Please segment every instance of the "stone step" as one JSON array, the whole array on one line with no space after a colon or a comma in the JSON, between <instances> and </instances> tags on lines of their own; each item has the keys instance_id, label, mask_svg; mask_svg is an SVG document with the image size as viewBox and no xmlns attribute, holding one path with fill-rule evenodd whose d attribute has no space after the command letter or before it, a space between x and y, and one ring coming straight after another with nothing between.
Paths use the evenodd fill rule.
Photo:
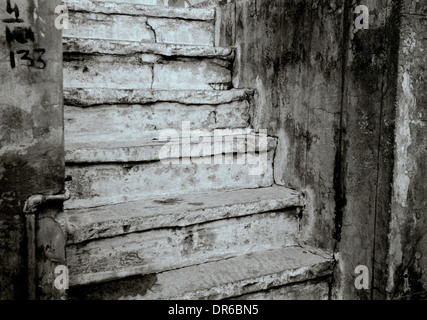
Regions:
<instances>
[{"instance_id":1,"label":"stone step","mask_svg":"<svg viewBox=\"0 0 427 320\"><path fill-rule=\"evenodd\" d=\"M237 154L242 157L248 152L260 152L264 147L259 134L255 134L252 129L218 129L211 132L193 130L189 132L190 140L183 139L176 130L176 138L164 138L162 132L154 133L148 136L139 134L132 135L120 134L90 133L86 131L71 136L66 133L65 138L65 160L68 165L77 164L124 163L157 161L170 162L175 162L189 154L195 162L195 158L217 156L225 153L231 158L231 154ZM265 151L274 150L277 143L276 139L272 137L267 137ZM165 134L170 132L164 130Z\"/></svg>"},{"instance_id":2,"label":"stone step","mask_svg":"<svg viewBox=\"0 0 427 320\"><path fill-rule=\"evenodd\" d=\"M82 0L64 0L69 10L69 28L63 31L63 35L71 37L136 41L158 43L174 43L196 45L214 45L214 27L215 9L174 8L139 4L138 3Z\"/></svg>"},{"instance_id":3,"label":"stone step","mask_svg":"<svg viewBox=\"0 0 427 320\"><path fill-rule=\"evenodd\" d=\"M174 49L169 46L163 46L153 49L157 44L148 46L140 45L130 46L125 50L121 43L115 54L113 44L109 50L102 50L95 46L92 50L87 50L90 46L80 47L81 51L64 52L64 88L95 88L128 89L179 90L228 90L231 86L232 50L221 49L207 50L190 48L185 49L179 48ZM78 46L69 45L68 50L79 50ZM166 51L163 56L161 52L163 47ZM129 52L134 51L130 54L121 54L121 52ZM149 52L136 52L145 50ZM102 53L107 51L112 53Z\"/></svg>"},{"instance_id":4,"label":"stone step","mask_svg":"<svg viewBox=\"0 0 427 320\"><path fill-rule=\"evenodd\" d=\"M67 210L60 218L67 236L67 244L75 244L96 239L116 236L131 233L169 227L183 227L195 224L224 219L245 216L263 212L268 212L304 206L306 201L301 193L281 186L274 185L270 187L253 189L243 189L223 191L212 191L208 193L192 193L173 198L169 197L150 197L142 200L107 206L84 209Z\"/></svg>"},{"instance_id":5,"label":"stone step","mask_svg":"<svg viewBox=\"0 0 427 320\"><path fill-rule=\"evenodd\" d=\"M196 104L203 101L199 92L195 92L194 98L190 95L186 97L183 93L160 92L156 98L157 93L139 93L144 96L141 100L133 99L131 94L125 97L129 100L125 102L120 96L110 92L112 96L110 101L109 96L96 93L100 99L80 90L65 91L64 119L65 123L65 140L66 144L100 140L131 140L135 142L135 137L141 138L141 132L146 136L157 137L162 130L181 130L183 122L190 122L191 130L203 130L210 131L223 128L246 128L250 126L251 100L245 93L240 96L224 95L223 99L219 96L214 100L206 96L206 104ZM101 102L107 99L107 103L88 106L90 102ZM150 95L155 97L151 100L159 102L148 102L143 100L150 100ZM114 99L121 102L117 104L110 104Z\"/></svg>"},{"instance_id":6,"label":"stone step","mask_svg":"<svg viewBox=\"0 0 427 320\"><path fill-rule=\"evenodd\" d=\"M64 88L64 101L66 105L71 106L87 107L104 105L131 104L139 105L156 103L158 102L177 103L187 105L218 105L227 104L238 101L250 100L253 95L253 91L246 89L234 89L222 91L202 90L161 90L139 89L82 88Z\"/></svg>"},{"instance_id":7,"label":"stone step","mask_svg":"<svg viewBox=\"0 0 427 320\"><path fill-rule=\"evenodd\" d=\"M330 279L333 268L333 260L331 255L309 246L291 246L272 250L259 251L240 255L224 260L215 261L164 272L103 283L79 287L71 287L69 293L70 299L97 300L110 300L127 299L156 300L171 299L175 300L188 299L224 299L238 297L243 297L258 292L263 293L274 290L285 292L288 286L292 288L297 285L306 292L306 296L295 295L301 299L312 299L316 297L327 297ZM315 282L316 278L324 281ZM310 287L305 286L306 282Z\"/></svg>"},{"instance_id":8,"label":"stone step","mask_svg":"<svg viewBox=\"0 0 427 320\"><path fill-rule=\"evenodd\" d=\"M299 228L299 219L297 211L294 207L267 212L260 208L261 212L243 216L230 212L230 218L219 209L218 215L223 217L219 220L210 221L181 226L164 227L142 231L129 233L86 241L75 244L70 244L66 247L67 263L70 273L70 285L79 285L113 280L131 276L155 273L185 267L191 265L231 258L238 255L259 251L279 248L297 244ZM166 203L161 204L166 212L177 199L166 199ZM138 211L146 207L145 203L137 202L133 210ZM97 234L95 230L86 229L86 233L81 235L88 235ZM199 205L199 219L205 218L204 213L200 213L202 205ZM121 229L125 231L133 225L124 224ZM120 232L117 223L111 232ZM188 218L181 215L182 220L189 222ZM74 234L79 235L78 228ZM109 229L108 225L104 225L105 229ZM176 220L175 216L168 219ZM157 213L161 211L157 206ZM200 197L199 201L206 200ZM209 193L204 195L209 198ZM211 212L216 210L211 207ZM109 212L107 207L104 212ZM116 218L120 219L121 215Z\"/></svg>"},{"instance_id":9,"label":"stone step","mask_svg":"<svg viewBox=\"0 0 427 320\"><path fill-rule=\"evenodd\" d=\"M65 141L66 145L91 141L123 141L125 146L130 146L127 141L131 141L132 146L138 146L138 140L142 139L147 140L146 136L159 137L161 132L165 130L181 130L183 121L190 121L192 130L203 130L211 131L223 128L248 128L250 119L247 102L234 102L230 104L214 106L208 105L202 106L182 105L175 103L158 103L153 105L109 106L100 106L95 108L83 109L76 107L65 106L64 112L65 130ZM65 146L68 151L74 147L69 148ZM140 137L142 131L145 135Z\"/></svg>"},{"instance_id":10,"label":"stone step","mask_svg":"<svg viewBox=\"0 0 427 320\"><path fill-rule=\"evenodd\" d=\"M215 11L211 8L189 8L169 7L165 7L158 4L154 6L151 4L145 4L144 1L152 1L150 0L63 0L62 2L68 7L69 11L84 12L88 12L112 14L136 16L159 17L168 18L172 19L177 18L190 20L211 21L215 18Z\"/></svg>"},{"instance_id":11,"label":"stone step","mask_svg":"<svg viewBox=\"0 0 427 320\"><path fill-rule=\"evenodd\" d=\"M235 49L232 47L214 47L198 45L169 44L147 43L134 41L114 40L92 39L69 37L63 37L63 51L66 53L101 54L127 55L136 54L156 55L157 60L166 57L193 57L214 58L227 61L232 61L234 58L234 53Z\"/></svg>"},{"instance_id":12,"label":"stone step","mask_svg":"<svg viewBox=\"0 0 427 320\"><path fill-rule=\"evenodd\" d=\"M122 2L149 5L165 6L176 7L194 7L194 6L198 7L199 5L203 7L205 2L208 2L205 0L93 0L96 1L111 2L120 3ZM212 0L214 1L219 1L221 0Z\"/></svg>"},{"instance_id":13,"label":"stone step","mask_svg":"<svg viewBox=\"0 0 427 320\"><path fill-rule=\"evenodd\" d=\"M67 154L68 162L65 173L73 178L67 183L72 195L70 200L65 203L65 207L69 209L74 208L91 207L137 200L145 197L169 194L184 194L190 192L229 189L266 187L273 184L273 161L276 143L276 139L267 137L264 133L258 136L250 131L240 130L239 134L228 134L229 129L200 137L197 144L184 136L171 139L165 144L160 144L152 140L145 144L130 138L127 144L122 140L113 140L86 142L67 145Z\"/></svg>"},{"instance_id":14,"label":"stone step","mask_svg":"<svg viewBox=\"0 0 427 320\"><path fill-rule=\"evenodd\" d=\"M128 3L144 5L163 6L168 6L169 2L169 0L93 0L93 2L116 3Z\"/></svg>"}]
</instances>

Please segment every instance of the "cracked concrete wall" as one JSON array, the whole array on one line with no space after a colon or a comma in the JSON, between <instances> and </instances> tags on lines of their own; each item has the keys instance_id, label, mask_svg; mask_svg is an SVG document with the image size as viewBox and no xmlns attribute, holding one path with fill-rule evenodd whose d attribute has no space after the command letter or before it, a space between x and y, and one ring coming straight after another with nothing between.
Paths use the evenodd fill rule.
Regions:
<instances>
[{"instance_id":1,"label":"cracked concrete wall","mask_svg":"<svg viewBox=\"0 0 427 320\"><path fill-rule=\"evenodd\" d=\"M25 226L23 207L26 199L34 194L54 194L62 192L64 181L62 82L61 31L54 28L55 16L54 9L62 1L35 1L19 0L9 1L1 0L0 5L0 299L27 299L27 270ZM48 209L56 214L61 209L56 207ZM45 228L44 222L40 222L37 228ZM46 264L50 258L47 252Z\"/></svg>"},{"instance_id":2,"label":"cracked concrete wall","mask_svg":"<svg viewBox=\"0 0 427 320\"><path fill-rule=\"evenodd\" d=\"M237 61L233 74L234 87L254 87L258 90L255 96L256 106L252 119L256 128L264 128L279 139L274 165L275 182L295 189L304 190L310 203L303 215L302 237L309 243L336 253L336 269L331 299L373 299L395 298L405 294L414 297L425 289L425 218L425 166L423 162L426 148L424 122L425 114L425 19L426 1L410 1L370 0L363 3L370 9L369 30L354 30L356 2L257 0L237 0L222 7L220 45L237 45ZM354 285L356 276L355 269L358 265L366 265L369 270L369 289L357 290Z\"/></svg>"}]
</instances>

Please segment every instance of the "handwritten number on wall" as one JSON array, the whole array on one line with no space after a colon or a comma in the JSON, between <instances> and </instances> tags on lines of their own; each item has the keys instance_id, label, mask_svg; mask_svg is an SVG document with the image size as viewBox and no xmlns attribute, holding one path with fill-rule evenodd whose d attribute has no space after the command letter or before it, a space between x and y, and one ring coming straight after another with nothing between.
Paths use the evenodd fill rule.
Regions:
<instances>
[{"instance_id":1,"label":"handwritten number on wall","mask_svg":"<svg viewBox=\"0 0 427 320\"><path fill-rule=\"evenodd\" d=\"M10 51L10 65L12 69L16 68L19 65L40 69L44 69L46 66L46 62L42 58L46 51L44 48L37 48L32 51L27 49L22 49ZM30 42L34 43L35 37L31 27L23 27L19 26L10 29L7 25L6 28L6 39L10 48L13 42L17 42L21 44L26 44ZM6 24L25 22L19 18L20 15L19 8L16 3L13 5L11 0L6 0L6 12L10 15L14 15L15 18L2 19Z\"/></svg>"},{"instance_id":2,"label":"handwritten number on wall","mask_svg":"<svg viewBox=\"0 0 427 320\"><path fill-rule=\"evenodd\" d=\"M12 70L14 67L15 69L16 64L15 63L15 55L13 51L11 51L10 54L10 62Z\"/></svg>"},{"instance_id":3,"label":"handwritten number on wall","mask_svg":"<svg viewBox=\"0 0 427 320\"><path fill-rule=\"evenodd\" d=\"M43 69L46 67L46 63L42 58L43 54L47 51L46 50L42 48L37 48L39 49L35 49L33 55L30 55L30 51L28 50L20 50L16 51L16 54L20 55L20 60L25 62L21 64L30 67L34 67L39 69ZM11 50L10 55L10 62L11 68L15 68L17 64L15 52Z\"/></svg>"},{"instance_id":4,"label":"handwritten number on wall","mask_svg":"<svg viewBox=\"0 0 427 320\"><path fill-rule=\"evenodd\" d=\"M33 50L38 54L38 55L36 59L36 63L37 62L42 65L37 66L37 68L42 69L44 69L46 67L46 63L42 58L41 60L42 55L46 52L46 50L42 48L41 48Z\"/></svg>"},{"instance_id":5,"label":"handwritten number on wall","mask_svg":"<svg viewBox=\"0 0 427 320\"><path fill-rule=\"evenodd\" d=\"M21 19L19 19L19 14L20 15L18 6L15 4L13 7L12 5L10 1L11 0L7 0L6 5L6 12L10 15L14 14L15 18L12 18L4 19L1 21L8 23L16 23L23 22L23 20Z\"/></svg>"},{"instance_id":6,"label":"handwritten number on wall","mask_svg":"<svg viewBox=\"0 0 427 320\"><path fill-rule=\"evenodd\" d=\"M29 64L25 64L30 67L33 66L34 66L34 60L30 57L28 56L30 52L29 50L18 50L17 53L19 54L23 54L23 56L21 56L21 60L25 60L29 61Z\"/></svg>"},{"instance_id":7,"label":"handwritten number on wall","mask_svg":"<svg viewBox=\"0 0 427 320\"><path fill-rule=\"evenodd\" d=\"M10 14L15 13L15 18L18 19L19 17L19 9L17 5L15 3L15 5L12 9L12 6L10 0L7 0L6 9L7 13Z\"/></svg>"}]
</instances>

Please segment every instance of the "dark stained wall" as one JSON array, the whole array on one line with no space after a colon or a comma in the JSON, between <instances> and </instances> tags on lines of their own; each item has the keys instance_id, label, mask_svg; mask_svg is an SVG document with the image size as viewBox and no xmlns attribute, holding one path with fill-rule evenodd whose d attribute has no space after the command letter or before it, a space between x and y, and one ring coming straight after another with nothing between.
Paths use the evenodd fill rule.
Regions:
<instances>
[{"instance_id":1,"label":"dark stained wall","mask_svg":"<svg viewBox=\"0 0 427 320\"><path fill-rule=\"evenodd\" d=\"M334 297L348 299L384 299L387 276L386 260L389 243L388 239L394 158L394 139L396 104L397 69L398 59L400 12L400 1L377 0L366 2L370 12L368 30L356 30L351 22L358 16L354 12L355 6L349 8L346 21L348 38L345 60L343 91L341 157L341 165L342 206L337 211L339 220L340 236L336 249L338 262L336 271ZM355 268L359 265L365 265L369 271L369 289L355 289Z\"/></svg>"},{"instance_id":2,"label":"dark stained wall","mask_svg":"<svg viewBox=\"0 0 427 320\"><path fill-rule=\"evenodd\" d=\"M237 62L234 72L233 86L256 88L253 122L256 128L268 129L268 134L280 138L274 166L276 183L305 191L309 205L303 215L302 239L331 252L335 252L336 265L331 299L383 299L422 291L426 287L425 232L425 166L422 162L426 149L424 124L425 118L425 23L426 1L409 1L373 0L362 2L348 1L258 0L237 0L222 7L219 45L235 45L237 49ZM367 5L370 13L369 30L355 30L354 21L358 15L354 10L359 3ZM369 289L356 289L354 283L356 277L355 268L364 264L369 270ZM406 186L401 190L400 176L407 171ZM411 81L410 92L402 87L405 79ZM405 206L397 203L403 190L405 194ZM406 280L412 289L398 289Z\"/></svg>"},{"instance_id":3,"label":"dark stained wall","mask_svg":"<svg viewBox=\"0 0 427 320\"><path fill-rule=\"evenodd\" d=\"M62 87L62 56L61 31L55 28L54 21L58 15L54 13L55 8L62 1L0 0L0 7L0 299L27 299L26 251L23 207L26 199L34 194L54 194L62 192L64 180L63 124Z\"/></svg>"}]
</instances>

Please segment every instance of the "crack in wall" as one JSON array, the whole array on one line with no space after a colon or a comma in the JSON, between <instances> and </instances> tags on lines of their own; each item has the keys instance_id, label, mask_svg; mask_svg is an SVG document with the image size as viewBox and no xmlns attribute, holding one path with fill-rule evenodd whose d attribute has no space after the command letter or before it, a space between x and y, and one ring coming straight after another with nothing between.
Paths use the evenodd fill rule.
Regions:
<instances>
[{"instance_id":1,"label":"crack in wall","mask_svg":"<svg viewBox=\"0 0 427 320\"><path fill-rule=\"evenodd\" d=\"M153 90L153 86L155 81L155 65L153 64L150 65L152 76L151 82L150 89Z\"/></svg>"},{"instance_id":2,"label":"crack in wall","mask_svg":"<svg viewBox=\"0 0 427 320\"><path fill-rule=\"evenodd\" d=\"M158 43L157 36L157 34L154 28L149 24L148 19L145 22L145 23L147 27L153 34L154 38L154 42L157 43Z\"/></svg>"},{"instance_id":3,"label":"crack in wall","mask_svg":"<svg viewBox=\"0 0 427 320\"><path fill-rule=\"evenodd\" d=\"M341 92L340 113L337 143L337 147L335 159L333 183L335 192L334 201L335 199L334 218L335 227L332 236L335 241L333 252L333 269L329 295L329 299L332 300L332 293L336 280L335 275L337 271L339 260L335 257L338 252L338 247L341 240L342 223L343 219L344 209L346 205L345 187L344 180L344 171L342 164L345 159L345 152L343 144L345 133L343 116L346 105L346 89L347 85L346 76L346 69L349 57L348 56L352 18L352 10L353 4L344 4L342 25L343 27L343 36L341 46Z\"/></svg>"}]
</instances>

